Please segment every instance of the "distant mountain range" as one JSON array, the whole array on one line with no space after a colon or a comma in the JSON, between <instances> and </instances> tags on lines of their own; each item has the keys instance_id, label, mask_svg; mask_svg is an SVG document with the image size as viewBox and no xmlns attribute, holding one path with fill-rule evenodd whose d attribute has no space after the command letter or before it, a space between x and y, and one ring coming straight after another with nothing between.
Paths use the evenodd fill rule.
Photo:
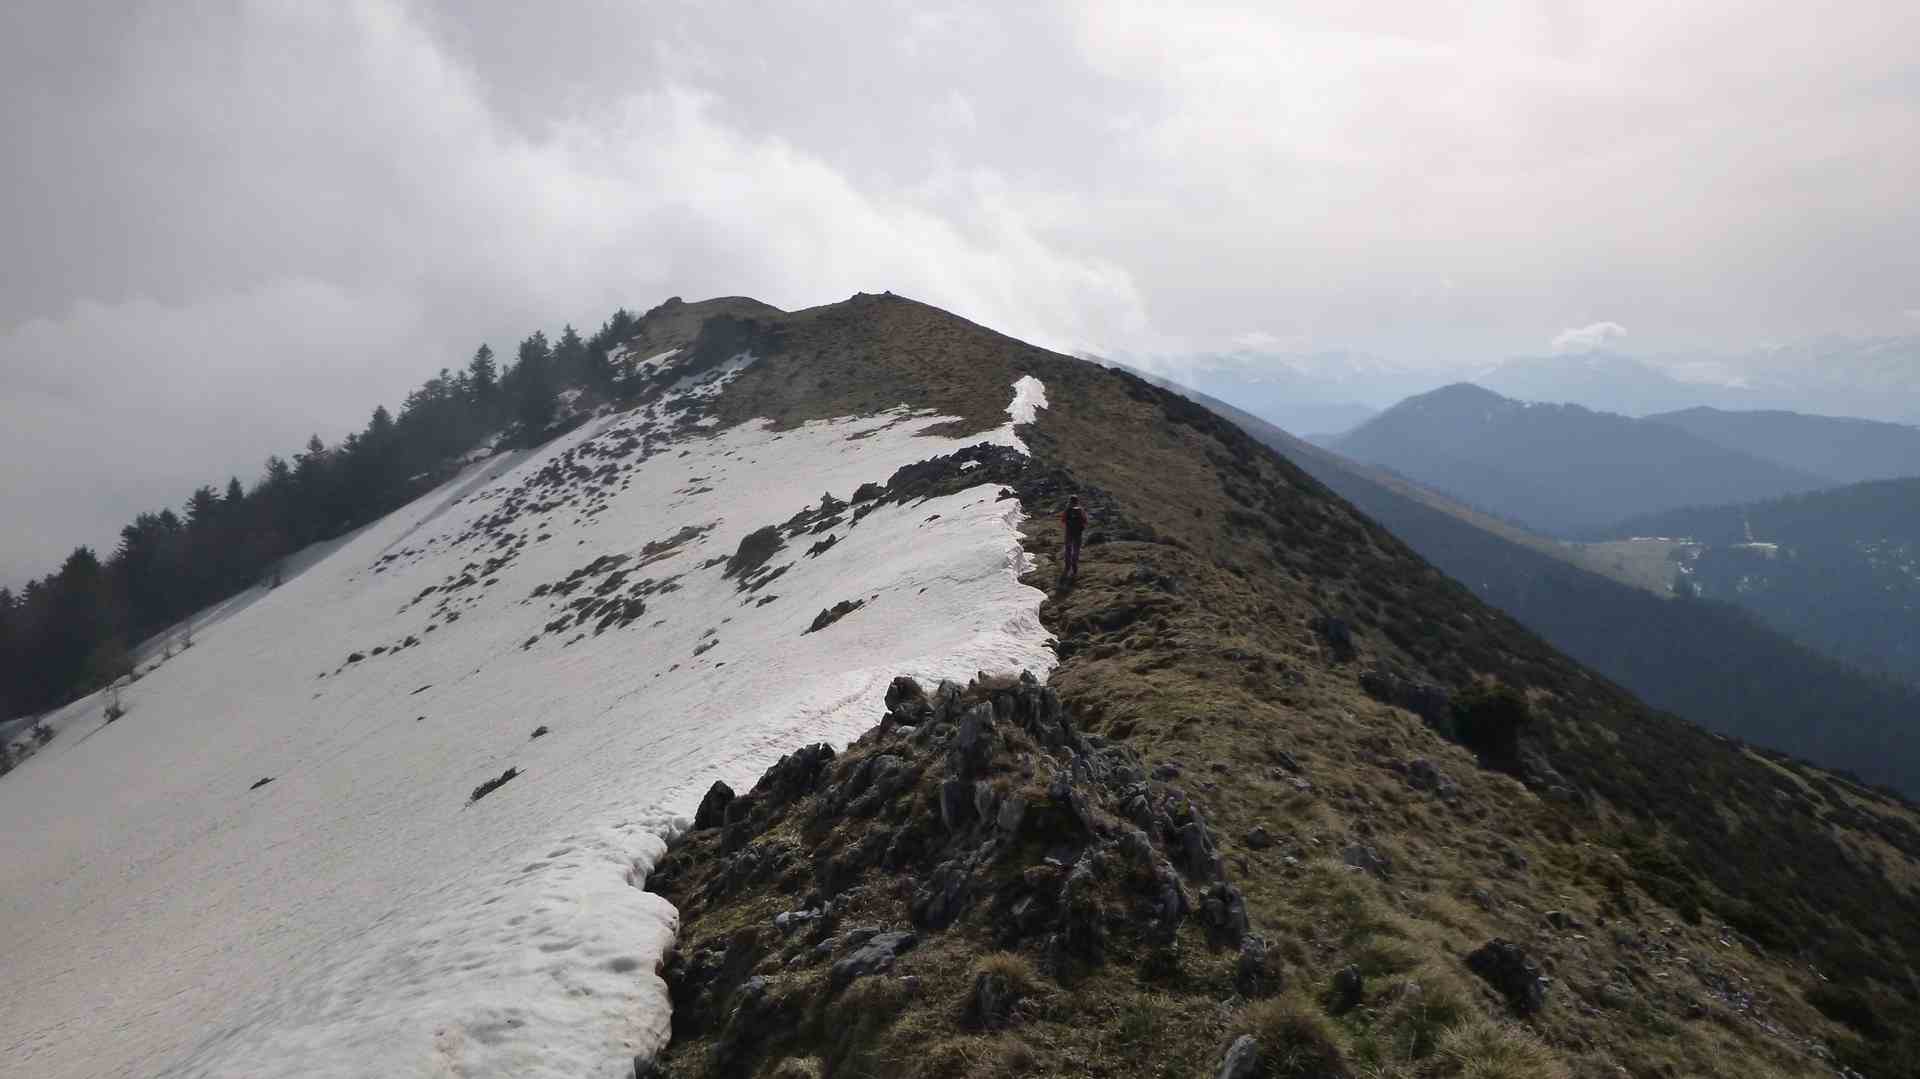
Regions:
<instances>
[{"instance_id":1,"label":"distant mountain range","mask_svg":"<svg viewBox=\"0 0 1920 1079\"><path fill-rule=\"evenodd\" d=\"M1483 365L1412 365L1357 351L1287 352L1244 350L1147 359L1117 357L1267 419L1299 437L1344 433L1401 399L1464 380L1518 400L1577 404L1593 410L1639 418L1700 408L1745 412L1788 410L1920 425L1920 335L1857 340L1833 339L1727 355L1672 355L1647 358L1603 350L1571 355L1523 356Z\"/></svg>"},{"instance_id":2,"label":"distant mountain range","mask_svg":"<svg viewBox=\"0 0 1920 1079\"><path fill-rule=\"evenodd\" d=\"M1531 401L1574 402L1593 409L1640 417L1701 406L1738 411L1787 410L1912 424L1920 422L1920 336L1856 340L1832 339L1724 356L1666 356L1648 360L1605 350L1575 355L1516 358L1470 373L1469 380L1508 396Z\"/></svg>"},{"instance_id":3,"label":"distant mountain range","mask_svg":"<svg viewBox=\"0 0 1920 1079\"><path fill-rule=\"evenodd\" d=\"M1920 714L1920 689L1862 671L1795 641L1735 605L1702 598L1667 599L1581 567L1576 549L1519 530L1395 477L1288 434L1271 423L1199 391L1156 380L1238 425L1385 527L1429 562L1557 647L1654 704L1715 730L1817 759L1908 791L1920 791L1920 750L1909 733L1912 717Z\"/></svg>"},{"instance_id":4,"label":"distant mountain range","mask_svg":"<svg viewBox=\"0 0 1920 1079\"><path fill-rule=\"evenodd\" d=\"M1629 416L1641 416L1707 404L1722 404L1738 408L1743 402L1744 392L1727 386L1682 381L1638 359L1611 352L1597 352L1573 356L1529 357L1512 359L1472 375L1471 382L1508 397L1525 401L1577 403L1590 409Z\"/></svg>"},{"instance_id":5,"label":"distant mountain range","mask_svg":"<svg viewBox=\"0 0 1920 1079\"><path fill-rule=\"evenodd\" d=\"M1645 421L1570 405L1527 403L1464 382L1410 398L1346 434L1325 441L1325 446L1356 460L1378 465L1487 511L1550 535L1573 537L1594 534L1627 517L1690 505L1757 499L1832 486L1832 479L1717 444L1674 424Z\"/></svg>"},{"instance_id":6,"label":"distant mountain range","mask_svg":"<svg viewBox=\"0 0 1920 1079\"><path fill-rule=\"evenodd\" d=\"M1305 435L1336 434L1357 426L1396 401L1432 387L1439 376L1428 370L1353 351L1324 351L1309 353L1236 351L1156 359L1153 368L1179 383L1269 417L1288 431ZM1110 362L1104 357L1082 355L1096 362Z\"/></svg>"},{"instance_id":7,"label":"distant mountain range","mask_svg":"<svg viewBox=\"0 0 1920 1079\"><path fill-rule=\"evenodd\" d=\"M1830 479L1837 484L1920 476L1920 427L1878 421L1810 415L1778 410L1739 412L1699 407L1645 417L1650 421L1674 427L1723 448Z\"/></svg>"}]
</instances>

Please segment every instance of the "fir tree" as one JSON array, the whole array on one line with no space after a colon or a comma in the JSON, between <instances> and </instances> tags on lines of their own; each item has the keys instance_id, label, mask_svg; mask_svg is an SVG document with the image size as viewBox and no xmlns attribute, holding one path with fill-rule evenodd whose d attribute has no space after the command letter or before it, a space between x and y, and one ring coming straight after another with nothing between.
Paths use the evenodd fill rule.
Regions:
<instances>
[{"instance_id":1,"label":"fir tree","mask_svg":"<svg viewBox=\"0 0 1920 1079\"><path fill-rule=\"evenodd\" d=\"M517 417L520 423L523 445L534 445L542 438L552 421L556 403L551 373L552 357L544 333L537 331L521 343L514 371L517 395Z\"/></svg>"},{"instance_id":2,"label":"fir tree","mask_svg":"<svg viewBox=\"0 0 1920 1079\"><path fill-rule=\"evenodd\" d=\"M473 402L483 406L492 406L498 387L498 374L492 350L487 344L482 343L469 362L466 371Z\"/></svg>"}]
</instances>

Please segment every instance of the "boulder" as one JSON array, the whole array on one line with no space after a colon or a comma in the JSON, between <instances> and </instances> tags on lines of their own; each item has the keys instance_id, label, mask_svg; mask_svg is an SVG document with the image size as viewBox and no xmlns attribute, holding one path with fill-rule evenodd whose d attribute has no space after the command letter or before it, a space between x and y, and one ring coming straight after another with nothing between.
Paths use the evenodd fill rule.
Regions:
<instances>
[{"instance_id":1,"label":"boulder","mask_svg":"<svg viewBox=\"0 0 1920 1079\"><path fill-rule=\"evenodd\" d=\"M1450 800L1459 794L1457 784L1429 760L1421 758L1409 762L1406 767L1409 785L1416 789L1432 792L1444 800Z\"/></svg>"},{"instance_id":2,"label":"boulder","mask_svg":"<svg viewBox=\"0 0 1920 1079\"><path fill-rule=\"evenodd\" d=\"M1351 868L1364 871L1382 879L1387 877L1391 868L1391 863L1371 848L1360 844L1353 844L1345 848L1343 852L1344 863Z\"/></svg>"},{"instance_id":3,"label":"boulder","mask_svg":"<svg viewBox=\"0 0 1920 1079\"><path fill-rule=\"evenodd\" d=\"M1002 971L990 969L979 972L976 976L966 1004L964 1019L967 1025L976 1029L991 1030L1006 1027L1020 998L1020 986Z\"/></svg>"},{"instance_id":4,"label":"boulder","mask_svg":"<svg viewBox=\"0 0 1920 1079\"><path fill-rule=\"evenodd\" d=\"M1357 965L1349 965L1335 974L1329 996L1328 1009L1333 1015L1340 1015L1359 1005L1364 998L1365 982L1363 973Z\"/></svg>"},{"instance_id":5,"label":"boulder","mask_svg":"<svg viewBox=\"0 0 1920 1079\"><path fill-rule=\"evenodd\" d=\"M1253 1036L1242 1034L1232 1043L1226 1053L1216 1074L1216 1079L1254 1079L1261 1074L1262 1052L1260 1044Z\"/></svg>"},{"instance_id":6,"label":"boulder","mask_svg":"<svg viewBox=\"0 0 1920 1079\"><path fill-rule=\"evenodd\" d=\"M1492 939L1465 959L1469 968L1504 996L1515 1013L1524 1017L1538 1012L1546 1003L1548 984L1537 966L1518 945L1499 939Z\"/></svg>"},{"instance_id":7,"label":"boulder","mask_svg":"<svg viewBox=\"0 0 1920 1079\"><path fill-rule=\"evenodd\" d=\"M733 802L735 795L730 786L721 781L715 781L700 802L694 819L693 828L699 830L719 827L725 824L728 806Z\"/></svg>"},{"instance_id":8,"label":"boulder","mask_svg":"<svg viewBox=\"0 0 1920 1079\"><path fill-rule=\"evenodd\" d=\"M1008 795L1000 804L996 822L999 830L1009 836L1017 835L1024 820L1028 806L1027 798L1016 792Z\"/></svg>"},{"instance_id":9,"label":"boulder","mask_svg":"<svg viewBox=\"0 0 1920 1079\"><path fill-rule=\"evenodd\" d=\"M801 748L784 756L764 774L758 786L782 803L793 801L815 791L836 755L832 747L823 743L818 743Z\"/></svg>"},{"instance_id":10,"label":"boulder","mask_svg":"<svg viewBox=\"0 0 1920 1079\"><path fill-rule=\"evenodd\" d=\"M1203 880L1216 880L1223 876L1223 868L1218 854L1203 822L1196 819L1188 822L1180 827L1177 834L1178 847L1182 868L1193 878Z\"/></svg>"},{"instance_id":11,"label":"boulder","mask_svg":"<svg viewBox=\"0 0 1920 1079\"><path fill-rule=\"evenodd\" d=\"M1235 989L1241 996L1251 999L1274 995L1284 989L1284 979L1274 955L1262 936L1248 935L1242 940L1234 974Z\"/></svg>"},{"instance_id":12,"label":"boulder","mask_svg":"<svg viewBox=\"0 0 1920 1079\"><path fill-rule=\"evenodd\" d=\"M1216 883L1207 892L1201 902L1201 914L1216 942L1237 946L1247 937L1250 926L1243 895L1237 887L1226 883Z\"/></svg>"},{"instance_id":13,"label":"boulder","mask_svg":"<svg viewBox=\"0 0 1920 1079\"><path fill-rule=\"evenodd\" d=\"M911 950L918 942L918 935L911 931L890 931L877 934L864 942L830 968L829 979L830 992L840 992L858 978L890 969L897 957Z\"/></svg>"}]
</instances>

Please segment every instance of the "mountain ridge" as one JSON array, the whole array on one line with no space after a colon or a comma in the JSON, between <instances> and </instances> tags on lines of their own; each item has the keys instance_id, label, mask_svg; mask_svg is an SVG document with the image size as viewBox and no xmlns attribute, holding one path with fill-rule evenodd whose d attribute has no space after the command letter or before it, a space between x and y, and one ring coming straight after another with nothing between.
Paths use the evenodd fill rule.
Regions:
<instances>
[{"instance_id":1,"label":"mountain ridge","mask_svg":"<svg viewBox=\"0 0 1920 1079\"><path fill-rule=\"evenodd\" d=\"M1920 428L1905 424L1777 410L1734 412L1701 406L1646 416L1646 420L1679 428L1725 448L1831 479L1835 485L1920 476Z\"/></svg>"},{"instance_id":2,"label":"mountain ridge","mask_svg":"<svg viewBox=\"0 0 1920 1079\"><path fill-rule=\"evenodd\" d=\"M402 793L475 840L527 812L565 816L584 789L563 779L591 758L595 790L616 797L644 761L675 760L676 810L706 820L659 855L656 887L679 911L678 942L661 966L681 1030L646 1070L671 1075L1195 1074L1231 1058L1276 1073L1310 1050L1322 1073L1454 1077L1498 1067L1547 1076L1821 1074L1834 1060L1897 1079L1911 1073L1911 995L1920 835L1910 805L1789 759L1774 758L1655 712L1479 600L1329 488L1214 412L1134 377L1045 351L914 300L868 295L791 314L744 308L627 338L629 398L517 461L477 497L438 533L405 534L438 504L416 500L382 527L378 557L291 582L314 634L340 616L322 586L381 618L324 657L281 657L339 699L243 713L247 744L216 743L232 796L350 817L359 799L319 800L300 778L328 755L262 770L253 739L343 738L392 768L411 739L443 738L455 764ZM1043 682L996 670L934 686L869 685L836 698L881 726L818 727L818 709L729 701L729 645L772 617L812 649L859 632L867 616L913 611L926 538L961 513L1006 526L989 579L1031 590L1057 663ZM704 672L695 700L734 723L727 752L786 753L744 795L694 800L697 752L649 743L648 724L684 720L681 697L649 709L651 677L629 652L652 631L671 635L676 662ZM548 730L505 712L456 736L424 702L467 668L416 669L450 641L486 639L503 684L553 695L570 719ZM84 743L90 757L143 735L182 754L218 686L168 712L162 698L223 649L244 645L256 669L277 647L270 634L212 637L141 681L151 695ZM867 485L840 465L816 502L802 444L833 461L880 440L905 463ZM659 507L621 492L629 482L728 518L724 539L666 534ZM1073 493L1093 511L1080 579L1060 581L1058 512ZM599 945L577 957L624 992L648 977L645 962ZM512 759L556 754L462 810L441 804ZM865 541L845 572L891 569L899 587L843 589L816 569ZM860 649L783 672L812 692L871 659ZM877 627L876 645L966 615L963 605ZM1026 378L1044 385L1046 408L1013 423L1008 401ZM66 761L65 749L0 782L4 801ZM632 903L649 861L631 859L605 894ZM508 676L546 655L599 677ZM445 611L410 645L392 610ZM502 881L545 871L505 848ZM679 559L674 592L660 570L604 560ZM574 867L584 841L532 848ZM634 1060L600 1058L593 1071L632 1074ZM845 616L804 638L798 631L837 607ZM412 834L370 845L407 856ZM619 702L592 697L617 671Z\"/></svg>"},{"instance_id":3,"label":"mountain ridge","mask_svg":"<svg viewBox=\"0 0 1920 1079\"><path fill-rule=\"evenodd\" d=\"M1468 383L1458 383L1409 399L1327 444L1342 454L1391 469L1421 483L1551 535L1566 537L1588 534L1636 513L1685 505L1739 491L1762 497L1829 486L1828 480L1717 446L1681 430L1577 406L1521 402Z\"/></svg>"}]
</instances>

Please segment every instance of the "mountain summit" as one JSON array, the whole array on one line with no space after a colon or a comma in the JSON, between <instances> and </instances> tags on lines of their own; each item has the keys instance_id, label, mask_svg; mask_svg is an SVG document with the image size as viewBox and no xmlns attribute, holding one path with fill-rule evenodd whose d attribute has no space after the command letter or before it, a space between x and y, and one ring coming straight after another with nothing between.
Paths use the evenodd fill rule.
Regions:
<instances>
[{"instance_id":1,"label":"mountain summit","mask_svg":"<svg viewBox=\"0 0 1920 1079\"><path fill-rule=\"evenodd\" d=\"M12 1070L39 1075L1503 1075L1815 1074L1840 1064L1910 1075L1920 836L1912 808L1887 794L1661 715L1553 650L1236 426L1138 378L1035 348L910 299L865 295L800 312L671 304L640 319L620 353L630 394L606 403L579 391L580 425L540 445L487 456L197 630L195 647L142 670L110 725L88 699L51 718L53 742L0 782L0 871L15 931L4 969L25 992L0 1020ZM1058 511L1077 493L1092 515L1079 579L1060 578Z\"/></svg>"}]
</instances>

